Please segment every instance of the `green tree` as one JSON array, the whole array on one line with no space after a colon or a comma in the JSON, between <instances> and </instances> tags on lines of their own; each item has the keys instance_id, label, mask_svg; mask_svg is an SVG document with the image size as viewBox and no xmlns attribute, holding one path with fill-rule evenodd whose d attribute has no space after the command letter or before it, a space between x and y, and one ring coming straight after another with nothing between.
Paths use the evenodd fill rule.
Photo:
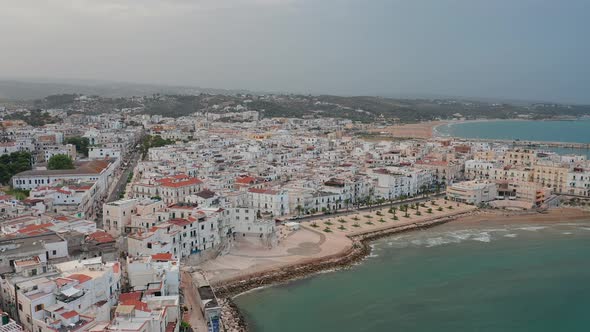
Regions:
<instances>
[{"instance_id":1,"label":"green tree","mask_svg":"<svg viewBox=\"0 0 590 332\"><path fill-rule=\"evenodd\" d=\"M0 156L0 183L4 184L8 184L13 175L31 169L31 154L27 152L13 152L13 153L5 155Z\"/></svg>"},{"instance_id":2,"label":"green tree","mask_svg":"<svg viewBox=\"0 0 590 332\"><path fill-rule=\"evenodd\" d=\"M48 162L47 167L50 170L54 170L75 169L74 164L72 158L67 155L62 154L58 154L51 157Z\"/></svg>"},{"instance_id":3,"label":"green tree","mask_svg":"<svg viewBox=\"0 0 590 332\"><path fill-rule=\"evenodd\" d=\"M89 146L89 139L85 137L75 136L77 137L71 137L66 139L65 142L67 144L72 144L76 146L76 151L79 153L83 154L84 156L88 156Z\"/></svg>"}]
</instances>

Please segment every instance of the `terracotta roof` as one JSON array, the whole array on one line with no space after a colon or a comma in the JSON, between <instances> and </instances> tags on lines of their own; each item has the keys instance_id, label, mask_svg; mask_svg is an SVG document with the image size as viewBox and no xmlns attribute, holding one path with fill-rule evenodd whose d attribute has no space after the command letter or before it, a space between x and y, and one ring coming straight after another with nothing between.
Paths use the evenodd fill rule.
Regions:
<instances>
[{"instance_id":1,"label":"terracotta roof","mask_svg":"<svg viewBox=\"0 0 590 332\"><path fill-rule=\"evenodd\" d=\"M65 319L69 319L79 315L77 311L73 310L72 311L66 312L61 314L61 316L65 318Z\"/></svg>"},{"instance_id":2,"label":"terracotta roof","mask_svg":"<svg viewBox=\"0 0 590 332\"><path fill-rule=\"evenodd\" d=\"M147 303L143 302L141 302L142 293L137 291L136 292L126 293L122 293L119 298L119 304L122 305L130 306L134 306L136 310L138 310L146 312L152 311L148 309Z\"/></svg>"},{"instance_id":3,"label":"terracotta roof","mask_svg":"<svg viewBox=\"0 0 590 332\"><path fill-rule=\"evenodd\" d=\"M256 182L256 178L249 176L243 176L245 177L240 177L236 179L236 183L241 184L251 184Z\"/></svg>"},{"instance_id":4,"label":"terracotta roof","mask_svg":"<svg viewBox=\"0 0 590 332\"><path fill-rule=\"evenodd\" d=\"M189 178L189 179L177 181L174 180L160 181L162 187L170 187L175 188L194 185L203 183L202 181L196 178Z\"/></svg>"},{"instance_id":5,"label":"terracotta roof","mask_svg":"<svg viewBox=\"0 0 590 332\"><path fill-rule=\"evenodd\" d=\"M72 280L67 278L57 278L55 281L58 287L61 287L71 282L72 282Z\"/></svg>"},{"instance_id":6,"label":"terracotta roof","mask_svg":"<svg viewBox=\"0 0 590 332\"><path fill-rule=\"evenodd\" d=\"M172 260L172 254L168 253L159 253L151 256L153 261L168 261Z\"/></svg>"},{"instance_id":7,"label":"terracotta roof","mask_svg":"<svg viewBox=\"0 0 590 332\"><path fill-rule=\"evenodd\" d=\"M208 189L204 189L196 194L198 196L206 199L211 198L215 196L215 192L212 191Z\"/></svg>"},{"instance_id":8,"label":"terracotta roof","mask_svg":"<svg viewBox=\"0 0 590 332\"><path fill-rule=\"evenodd\" d=\"M171 219L168 222L181 227L187 225L191 224L192 222L186 219L177 218Z\"/></svg>"},{"instance_id":9,"label":"terracotta roof","mask_svg":"<svg viewBox=\"0 0 590 332\"><path fill-rule=\"evenodd\" d=\"M20 233L28 233L36 231L45 230L50 227L55 225L52 223L44 223L46 224L34 225L29 225L22 228L17 231Z\"/></svg>"},{"instance_id":10,"label":"terracotta roof","mask_svg":"<svg viewBox=\"0 0 590 332\"><path fill-rule=\"evenodd\" d=\"M84 283L92 279L90 276L82 274L73 274L69 276L66 278L73 279L79 281L79 283Z\"/></svg>"},{"instance_id":11,"label":"terracotta roof","mask_svg":"<svg viewBox=\"0 0 590 332\"><path fill-rule=\"evenodd\" d=\"M103 231L97 231L93 233L92 233L87 236L87 239L90 240L95 241L99 243L110 243L115 241L114 237L108 233Z\"/></svg>"},{"instance_id":12,"label":"terracotta roof","mask_svg":"<svg viewBox=\"0 0 590 332\"><path fill-rule=\"evenodd\" d=\"M136 292L122 293L121 292L119 299L119 303L125 305L129 302L132 301L140 301L141 299L142 293L139 291L134 291Z\"/></svg>"}]
</instances>

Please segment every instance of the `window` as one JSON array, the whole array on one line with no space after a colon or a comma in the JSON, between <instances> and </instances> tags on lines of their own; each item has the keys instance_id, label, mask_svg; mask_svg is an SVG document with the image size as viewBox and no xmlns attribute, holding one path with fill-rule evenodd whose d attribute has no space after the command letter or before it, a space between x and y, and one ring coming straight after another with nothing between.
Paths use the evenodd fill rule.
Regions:
<instances>
[{"instance_id":1,"label":"window","mask_svg":"<svg viewBox=\"0 0 590 332\"><path fill-rule=\"evenodd\" d=\"M52 252L52 256L53 254L55 256L57 253L56 249L55 251L54 249Z\"/></svg>"},{"instance_id":2,"label":"window","mask_svg":"<svg viewBox=\"0 0 590 332\"><path fill-rule=\"evenodd\" d=\"M23 307L22 302L21 304L19 301L18 306L19 311L22 311L23 309Z\"/></svg>"},{"instance_id":3,"label":"window","mask_svg":"<svg viewBox=\"0 0 590 332\"><path fill-rule=\"evenodd\" d=\"M204 225L201 225L201 230L204 230Z\"/></svg>"},{"instance_id":4,"label":"window","mask_svg":"<svg viewBox=\"0 0 590 332\"><path fill-rule=\"evenodd\" d=\"M35 312L36 312L40 311L44 309L44 304L39 304L35 306Z\"/></svg>"}]
</instances>

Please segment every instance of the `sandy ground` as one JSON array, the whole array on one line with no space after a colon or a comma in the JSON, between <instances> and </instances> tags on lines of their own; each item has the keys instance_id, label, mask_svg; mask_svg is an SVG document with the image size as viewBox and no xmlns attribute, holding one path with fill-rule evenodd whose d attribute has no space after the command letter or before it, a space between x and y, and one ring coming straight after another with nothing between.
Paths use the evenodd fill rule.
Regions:
<instances>
[{"instance_id":1,"label":"sandy ground","mask_svg":"<svg viewBox=\"0 0 590 332\"><path fill-rule=\"evenodd\" d=\"M586 221L590 222L590 212L574 208L559 208L540 213L534 211L524 212L512 212L500 210L478 210L475 206L440 200L424 202L425 206L419 207L420 216L415 209L408 209L408 217L398 208L395 214L387 208L383 208L337 217L330 217L302 223L300 230L292 232L283 231L279 245L271 249L266 248L255 238L238 238L230 253L199 265L212 284L302 263L310 263L317 259L342 253L351 248L352 242L348 237L427 221L461 214L452 222L466 225L526 223Z\"/></svg>"},{"instance_id":2,"label":"sandy ground","mask_svg":"<svg viewBox=\"0 0 590 332\"><path fill-rule=\"evenodd\" d=\"M398 220L394 220L394 215L386 208L377 209L344 216L320 219L312 222L303 222L299 231L287 232L284 228L281 233L279 245L271 249L266 248L257 238L238 238L229 254L217 258L203 263L199 267L213 284L253 274L301 263L310 262L325 257L339 254L350 249L352 242L348 237L355 235L377 231L389 228L398 227L472 211L477 209L473 206L436 200L434 205L430 202L425 202L426 207L421 206L419 210L421 215L416 215L416 210L409 209L407 218L405 213L397 210L396 215ZM432 209L432 213L428 213L428 209ZM439 206L443 211L438 211ZM447 208L452 205L452 209Z\"/></svg>"},{"instance_id":3,"label":"sandy ground","mask_svg":"<svg viewBox=\"0 0 590 332\"><path fill-rule=\"evenodd\" d=\"M349 249L353 242L342 233L324 233L303 225L300 230L292 232L284 237L275 248L269 249L260 244L256 238L238 238L229 254L215 258L198 266L205 274L212 284L222 281L247 275L314 260L320 258L341 253Z\"/></svg>"},{"instance_id":4,"label":"sandy ground","mask_svg":"<svg viewBox=\"0 0 590 332\"><path fill-rule=\"evenodd\" d=\"M446 202L441 199L433 201L424 202L424 206L420 206L418 210L408 209L408 216L398 208L394 216L393 211L389 212L389 208L376 209L372 211L363 211L359 213L338 217L334 217L316 220L309 225L325 233L344 234L352 236L381 230L396 227L404 226L426 221L455 215L473 211L477 209L475 206L450 202ZM417 215L418 211L420 215Z\"/></svg>"},{"instance_id":5,"label":"sandy ground","mask_svg":"<svg viewBox=\"0 0 590 332\"><path fill-rule=\"evenodd\" d=\"M405 124L395 125L384 128L382 128L371 130L371 132L381 132L386 133L392 137L405 138L420 138L427 139L433 137L433 129L437 126L447 122L441 121L429 121L413 124Z\"/></svg>"},{"instance_id":6,"label":"sandy ground","mask_svg":"<svg viewBox=\"0 0 590 332\"><path fill-rule=\"evenodd\" d=\"M590 223L590 211L574 208L565 208L557 208L549 210L545 213L539 213L532 211L523 213L521 212L508 212L499 210L497 211L491 210L479 211L467 216L458 218L458 219L452 222L455 224L471 225L490 224L510 224L521 223L525 224L538 223L554 223L578 221L586 221Z\"/></svg>"}]
</instances>

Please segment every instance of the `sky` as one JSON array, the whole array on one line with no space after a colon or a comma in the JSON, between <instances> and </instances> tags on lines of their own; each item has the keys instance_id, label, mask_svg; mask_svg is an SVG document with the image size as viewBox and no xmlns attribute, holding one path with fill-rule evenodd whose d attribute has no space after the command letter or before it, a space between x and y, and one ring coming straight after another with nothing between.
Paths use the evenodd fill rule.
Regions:
<instances>
[{"instance_id":1,"label":"sky","mask_svg":"<svg viewBox=\"0 0 590 332\"><path fill-rule=\"evenodd\" d=\"M538 100L590 104L590 44L587 39L590 28L589 0L219 0L0 0L0 78L51 78L84 79L284 92L322 94L399 96L432 95Z\"/></svg>"}]
</instances>

